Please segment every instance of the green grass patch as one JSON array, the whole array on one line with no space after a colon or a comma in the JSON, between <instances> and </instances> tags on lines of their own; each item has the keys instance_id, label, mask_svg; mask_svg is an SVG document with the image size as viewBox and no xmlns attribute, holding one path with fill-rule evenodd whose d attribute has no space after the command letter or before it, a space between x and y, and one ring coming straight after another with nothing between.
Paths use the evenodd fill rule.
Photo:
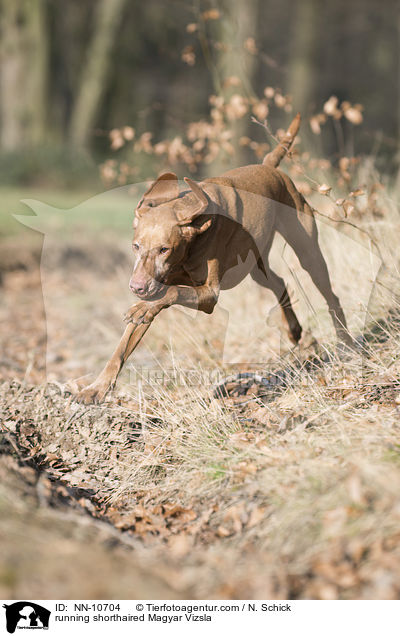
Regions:
<instances>
[{"instance_id":1,"label":"green grass patch","mask_svg":"<svg viewBox=\"0 0 400 636\"><path fill-rule=\"evenodd\" d=\"M0 236L5 237L11 236L15 237L26 231L26 226L15 219L13 215L33 215L33 211L40 217L34 221L26 219L28 226L44 233L55 230L61 232L67 237L86 230L110 230L118 234L130 232L132 228L133 212L136 206L138 195L130 193L128 188L119 188L103 192L98 192L80 189L65 190L31 187L0 187ZM29 199L29 204L21 202Z\"/></svg>"}]
</instances>

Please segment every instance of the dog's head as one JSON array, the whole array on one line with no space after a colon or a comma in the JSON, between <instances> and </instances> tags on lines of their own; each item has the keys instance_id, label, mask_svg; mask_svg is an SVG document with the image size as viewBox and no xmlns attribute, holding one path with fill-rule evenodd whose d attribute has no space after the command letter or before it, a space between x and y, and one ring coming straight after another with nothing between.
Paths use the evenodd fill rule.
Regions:
<instances>
[{"instance_id":1,"label":"dog's head","mask_svg":"<svg viewBox=\"0 0 400 636\"><path fill-rule=\"evenodd\" d=\"M168 280L184 261L190 245L196 236L206 231L211 226L211 219L201 216L207 214L209 203L208 197L198 184L187 178L184 180L190 188L180 194L177 176L173 173L165 173L160 176L146 192L137 206L134 223L135 233L132 245L135 259L134 269L129 284L132 291L141 299L150 300L157 298L165 293Z\"/></svg>"}]
</instances>

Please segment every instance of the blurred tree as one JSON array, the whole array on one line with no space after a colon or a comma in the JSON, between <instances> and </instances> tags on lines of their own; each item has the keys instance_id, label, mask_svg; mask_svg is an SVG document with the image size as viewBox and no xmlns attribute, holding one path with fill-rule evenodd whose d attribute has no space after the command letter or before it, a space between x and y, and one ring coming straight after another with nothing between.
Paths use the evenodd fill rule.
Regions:
<instances>
[{"instance_id":1,"label":"blurred tree","mask_svg":"<svg viewBox=\"0 0 400 636\"><path fill-rule=\"evenodd\" d=\"M227 102L236 94L250 98L254 96L253 79L257 64L257 46L254 36L256 32L258 15L258 0L237 0L233 2L226 0L220 0L219 6L222 13L217 24L218 53L216 69L217 81L215 87L217 93L221 94ZM232 136L238 139L242 136L247 135L250 123L250 116L238 118L231 122ZM241 163L244 148L240 146L236 148L235 163ZM221 169L226 169L226 165L221 165ZM242 107L239 101L237 108ZM217 169L214 164L213 169Z\"/></svg>"},{"instance_id":2,"label":"blurred tree","mask_svg":"<svg viewBox=\"0 0 400 636\"><path fill-rule=\"evenodd\" d=\"M239 0L231 2L226 1L220 4L222 13L219 22L219 39L218 74L222 90L226 97L235 92L235 86L228 81L233 77L239 79L248 97L254 95L252 83L257 57L257 47L254 36L256 32L258 15L258 0L246 1L248 0Z\"/></svg>"},{"instance_id":3,"label":"blurred tree","mask_svg":"<svg viewBox=\"0 0 400 636\"><path fill-rule=\"evenodd\" d=\"M357 131L354 141L359 151L371 152L373 132L381 129L381 146L391 164L400 133L400 96L398 85L400 16L398 0L337 0L333 3L328 0L193 0L151 0L145 3L114 0L0 0L0 151L19 153L18 165L33 157L24 149L44 145L41 158L52 166L51 156L66 156L64 144L104 157L109 151L108 130L128 125L135 128L136 140L145 132L151 132L153 140L184 135L186 124L209 116L211 92L223 96L226 104L235 98L230 110L247 108L241 118L227 117L235 137L248 136L265 140L265 132L249 123L254 108L253 96L261 97L266 86L281 88L275 94L292 93L294 108L301 110L304 119L318 111L332 94L340 100L364 104L365 129ZM273 129L287 124L287 114L272 97L268 116ZM337 141L331 122L325 126L324 146L319 151L326 156L337 152ZM226 159L237 164L244 160L242 146L232 151L227 143ZM344 117L340 123L345 143L355 133ZM157 159L153 153L146 153L147 171ZM263 109L260 105L255 116L263 120ZM116 150L120 155L128 151L127 147ZM303 122L302 135L309 129ZM129 152L136 154L132 143Z\"/></svg>"},{"instance_id":4,"label":"blurred tree","mask_svg":"<svg viewBox=\"0 0 400 636\"><path fill-rule=\"evenodd\" d=\"M105 90L107 77L113 61L112 51L116 30L120 22L126 0L98 0L98 5L96 11L94 32L87 50L81 76L79 88L71 118L70 129L70 141L77 147L84 148L88 145L95 121Z\"/></svg>"},{"instance_id":5,"label":"blurred tree","mask_svg":"<svg viewBox=\"0 0 400 636\"><path fill-rule=\"evenodd\" d=\"M289 65L288 90L293 96L294 108L299 111L305 116L310 114L310 106L313 100L315 84L316 66L318 59L318 37L319 15L321 5L320 0L297 0L294 12L294 19L292 25L292 38L291 57Z\"/></svg>"},{"instance_id":6,"label":"blurred tree","mask_svg":"<svg viewBox=\"0 0 400 636\"><path fill-rule=\"evenodd\" d=\"M40 143L45 136L47 103L47 78L48 66L47 27L45 17L45 0L0 0L0 27L1 31L0 50L1 61L0 84L0 106L1 118L0 141L1 147L6 150L17 150L23 147Z\"/></svg>"}]
</instances>

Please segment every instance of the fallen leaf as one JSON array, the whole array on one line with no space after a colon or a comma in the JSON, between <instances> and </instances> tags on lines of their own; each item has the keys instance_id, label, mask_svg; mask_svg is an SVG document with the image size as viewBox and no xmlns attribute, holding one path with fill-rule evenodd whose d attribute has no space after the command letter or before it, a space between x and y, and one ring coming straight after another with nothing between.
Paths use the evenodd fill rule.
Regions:
<instances>
[{"instance_id":1,"label":"fallen leaf","mask_svg":"<svg viewBox=\"0 0 400 636\"><path fill-rule=\"evenodd\" d=\"M319 186L318 191L321 194L327 196L331 192L332 188L326 184L323 184Z\"/></svg>"},{"instance_id":2,"label":"fallen leaf","mask_svg":"<svg viewBox=\"0 0 400 636\"><path fill-rule=\"evenodd\" d=\"M202 17L205 21L212 20L216 20L220 18L220 11L217 9L212 9L205 11L202 13Z\"/></svg>"},{"instance_id":3,"label":"fallen leaf","mask_svg":"<svg viewBox=\"0 0 400 636\"><path fill-rule=\"evenodd\" d=\"M218 527L217 531L217 535L224 538L227 537L231 536L233 533L233 531L228 529L222 525Z\"/></svg>"},{"instance_id":4,"label":"fallen leaf","mask_svg":"<svg viewBox=\"0 0 400 636\"><path fill-rule=\"evenodd\" d=\"M251 511L249 517L249 519L247 525L248 528L251 528L255 526L263 520L266 516L266 508L264 507L254 507Z\"/></svg>"}]
</instances>

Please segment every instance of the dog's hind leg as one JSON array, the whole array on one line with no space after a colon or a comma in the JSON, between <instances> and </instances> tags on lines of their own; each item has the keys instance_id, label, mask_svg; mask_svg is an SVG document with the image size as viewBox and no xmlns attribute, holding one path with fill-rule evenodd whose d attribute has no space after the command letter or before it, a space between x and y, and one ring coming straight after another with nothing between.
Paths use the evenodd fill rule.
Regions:
<instances>
[{"instance_id":1,"label":"dog's hind leg","mask_svg":"<svg viewBox=\"0 0 400 636\"><path fill-rule=\"evenodd\" d=\"M309 274L315 286L326 300L338 339L348 345L352 345L353 341L347 330L347 326L344 313L338 298L333 292L326 263L318 242L318 232L314 217L311 209L303 199L304 208L300 211L284 206L277 217L277 230L294 250L302 266Z\"/></svg>"},{"instance_id":2,"label":"dog's hind leg","mask_svg":"<svg viewBox=\"0 0 400 636\"><path fill-rule=\"evenodd\" d=\"M299 341L302 333L302 328L292 307L290 298L284 281L274 272L267 265L266 267L260 257L256 266L250 273L251 277L260 285L271 290L275 295L281 307L282 312L288 335L291 341L295 344Z\"/></svg>"}]
</instances>

